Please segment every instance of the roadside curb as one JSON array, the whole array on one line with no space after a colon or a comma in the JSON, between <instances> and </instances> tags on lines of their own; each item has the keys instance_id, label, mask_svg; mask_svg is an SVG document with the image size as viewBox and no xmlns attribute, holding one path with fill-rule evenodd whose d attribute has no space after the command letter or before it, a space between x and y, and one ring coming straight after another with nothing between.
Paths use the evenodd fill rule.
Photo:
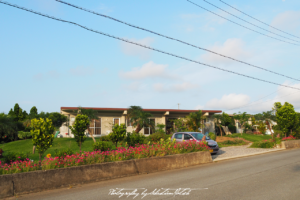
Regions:
<instances>
[{"instance_id":1,"label":"roadside curb","mask_svg":"<svg viewBox=\"0 0 300 200\"><path fill-rule=\"evenodd\" d=\"M273 152L285 150L287 149L275 149L273 150L272 150L264 152L253 153L242 155L229 157L223 158L217 159L219 158L214 159L213 162L215 162L227 160L232 159L245 157L257 155L268 153Z\"/></svg>"}]
</instances>

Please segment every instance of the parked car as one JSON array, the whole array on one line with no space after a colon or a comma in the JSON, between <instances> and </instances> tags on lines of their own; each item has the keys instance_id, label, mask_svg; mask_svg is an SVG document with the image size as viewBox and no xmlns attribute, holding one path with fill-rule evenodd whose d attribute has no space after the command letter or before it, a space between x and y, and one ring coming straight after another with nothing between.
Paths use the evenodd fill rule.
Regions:
<instances>
[{"instance_id":1,"label":"parked car","mask_svg":"<svg viewBox=\"0 0 300 200\"><path fill-rule=\"evenodd\" d=\"M205 136L203 133L195 132L177 132L172 135L172 140L175 139L176 139L176 142L181 142L185 141L192 140L202 141L204 138L202 137L206 137L205 139L208 144L208 145L210 149L211 154L215 154L219 151L219 147L216 141L212 140L209 136Z\"/></svg>"}]
</instances>

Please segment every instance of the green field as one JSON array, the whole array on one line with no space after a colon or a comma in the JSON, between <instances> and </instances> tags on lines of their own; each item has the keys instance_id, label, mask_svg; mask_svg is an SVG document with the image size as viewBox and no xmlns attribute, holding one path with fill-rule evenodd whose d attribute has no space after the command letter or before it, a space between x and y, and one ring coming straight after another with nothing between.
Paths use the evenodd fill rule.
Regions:
<instances>
[{"instance_id":1,"label":"green field","mask_svg":"<svg viewBox=\"0 0 300 200\"><path fill-rule=\"evenodd\" d=\"M36 154L32 154L33 146L32 140L30 139L26 139L28 140L21 140L7 143L3 144L0 144L0 148L2 148L4 152L4 155L8 152L28 153L29 154L29 158L33 160L38 160L39 156L37 152L34 153ZM52 155L54 155L56 149L59 150L70 148L72 149L74 153L79 152L79 148L74 138L55 138L53 144L53 146L46 151L43 155L45 158L45 155L49 153ZM87 138L82 145L82 151L92 151L93 149L93 142L92 138Z\"/></svg>"},{"instance_id":2,"label":"green field","mask_svg":"<svg viewBox=\"0 0 300 200\"><path fill-rule=\"evenodd\" d=\"M272 136L270 135L259 135L247 134L243 133L243 134L236 133L234 134L225 136L225 137L238 138L242 138L249 141L254 142L262 141L265 140L272 139Z\"/></svg>"}]
</instances>

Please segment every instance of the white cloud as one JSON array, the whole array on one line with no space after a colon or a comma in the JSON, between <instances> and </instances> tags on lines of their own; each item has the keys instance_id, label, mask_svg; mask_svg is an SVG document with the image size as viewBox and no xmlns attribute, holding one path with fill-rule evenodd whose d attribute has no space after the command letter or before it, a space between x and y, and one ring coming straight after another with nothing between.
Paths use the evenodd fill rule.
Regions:
<instances>
[{"instance_id":1,"label":"white cloud","mask_svg":"<svg viewBox=\"0 0 300 200\"><path fill-rule=\"evenodd\" d=\"M298 29L300 26L300 11L286 11L276 16L273 20L271 24L275 27L287 29L292 30Z\"/></svg>"},{"instance_id":2,"label":"white cloud","mask_svg":"<svg viewBox=\"0 0 300 200\"><path fill-rule=\"evenodd\" d=\"M75 68L71 68L69 71L70 74L76 76L83 76L92 75L94 74L96 70L94 68L90 67L87 67L79 66Z\"/></svg>"},{"instance_id":3,"label":"white cloud","mask_svg":"<svg viewBox=\"0 0 300 200\"><path fill-rule=\"evenodd\" d=\"M247 50L242 40L240 39L228 39L221 45L215 45L211 47L207 48L215 52L231 57L238 59L244 60L249 58L253 54L248 50ZM227 64L236 63L235 61L207 52L201 56L201 60L203 60L208 63L219 64L223 64L221 65Z\"/></svg>"},{"instance_id":4,"label":"white cloud","mask_svg":"<svg viewBox=\"0 0 300 200\"><path fill-rule=\"evenodd\" d=\"M236 94L232 93L234 94L224 95L220 98L222 99L218 99L216 98L211 100L207 102L205 106L206 108L217 109L230 109L242 106L250 102L250 98L248 95L242 94Z\"/></svg>"},{"instance_id":5,"label":"white cloud","mask_svg":"<svg viewBox=\"0 0 300 200\"><path fill-rule=\"evenodd\" d=\"M153 85L153 89L157 92L182 92L193 89L198 87L198 85L189 83L188 82L184 82L180 84L173 84L165 85L161 83L157 83Z\"/></svg>"},{"instance_id":6,"label":"white cloud","mask_svg":"<svg viewBox=\"0 0 300 200\"><path fill-rule=\"evenodd\" d=\"M119 74L120 77L127 79L131 79L135 80L149 78L172 78L172 75L169 74L166 69L168 67L167 65L157 64L151 61L145 64L141 67L136 67L131 70L132 71L125 72L121 71Z\"/></svg>"},{"instance_id":7,"label":"white cloud","mask_svg":"<svg viewBox=\"0 0 300 200\"><path fill-rule=\"evenodd\" d=\"M142 47L140 47L136 45L124 42L121 42L121 49L124 54L133 56L137 56L141 58L142 59L146 59L150 57L151 51L151 50L146 49ZM141 44L145 46L150 46L154 41L154 39L152 38L146 37L148 38L138 39L127 39L133 42L135 42Z\"/></svg>"}]
</instances>

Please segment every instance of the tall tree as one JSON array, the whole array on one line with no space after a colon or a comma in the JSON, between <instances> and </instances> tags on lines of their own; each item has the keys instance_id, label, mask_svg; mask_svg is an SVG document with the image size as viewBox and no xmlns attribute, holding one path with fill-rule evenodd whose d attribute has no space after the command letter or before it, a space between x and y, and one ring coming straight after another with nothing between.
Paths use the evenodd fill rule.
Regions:
<instances>
[{"instance_id":1,"label":"tall tree","mask_svg":"<svg viewBox=\"0 0 300 200\"><path fill-rule=\"evenodd\" d=\"M32 119L36 118L38 114L38 110L37 110L36 106L33 106L30 110L29 117Z\"/></svg>"},{"instance_id":2,"label":"tall tree","mask_svg":"<svg viewBox=\"0 0 300 200\"><path fill-rule=\"evenodd\" d=\"M69 127L74 135L75 139L77 143L80 148L80 155L81 153L81 146L83 142L84 142L86 138L84 134L85 131L89 125L90 121L87 115L78 114L75 119L75 121L73 125Z\"/></svg>"},{"instance_id":3,"label":"tall tree","mask_svg":"<svg viewBox=\"0 0 300 200\"><path fill-rule=\"evenodd\" d=\"M202 126L202 121L206 118L202 115L202 111L200 109L199 111L191 113L186 117L186 123L188 127L188 130L191 131L198 132L199 130Z\"/></svg>"},{"instance_id":4,"label":"tall tree","mask_svg":"<svg viewBox=\"0 0 300 200\"><path fill-rule=\"evenodd\" d=\"M285 134L285 136L289 135L290 132L299 130L299 120L298 115L295 111L293 105L287 102L283 105L282 106L280 102L277 102L274 104L278 106L278 108L276 113L277 123L280 128Z\"/></svg>"},{"instance_id":5,"label":"tall tree","mask_svg":"<svg viewBox=\"0 0 300 200\"><path fill-rule=\"evenodd\" d=\"M16 139L18 131L18 127L17 123L11 115L7 115L3 113L0 113L0 137L1 141L10 141Z\"/></svg>"},{"instance_id":6,"label":"tall tree","mask_svg":"<svg viewBox=\"0 0 300 200\"><path fill-rule=\"evenodd\" d=\"M244 130L246 123L248 123L249 119L250 119L250 115L245 112L241 113L239 112L237 115L235 112L233 118L237 120L238 120L241 125L242 130Z\"/></svg>"},{"instance_id":7,"label":"tall tree","mask_svg":"<svg viewBox=\"0 0 300 200\"><path fill-rule=\"evenodd\" d=\"M217 126L218 126L220 131L221 137L223 136L223 132L221 126L227 126L231 124L234 124L233 119L226 113L224 112L220 115L214 115L213 118L214 116L214 121Z\"/></svg>"},{"instance_id":8,"label":"tall tree","mask_svg":"<svg viewBox=\"0 0 300 200\"><path fill-rule=\"evenodd\" d=\"M145 112L144 112L140 106L130 106L127 113L128 119L131 123L133 127L136 127L135 133L139 133L141 129L142 130L143 127L149 127L154 128L155 125L150 122L149 118L152 117L151 113Z\"/></svg>"},{"instance_id":9,"label":"tall tree","mask_svg":"<svg viewBox=\"0 0 300 200\"><path fill-rule=\"evenodd\" d=\"M90 123L89 122L87 129L90 136L91 134L91 136L95 144L96 142L96 141L94 137L93 132L90 131L90 125L92 122L93 124L94 120L98 119L97 113L98 112L92 109L85 109L81 107L78 107L78 113L85 115L89 118Z\"/></svg>"}]
</instances>

